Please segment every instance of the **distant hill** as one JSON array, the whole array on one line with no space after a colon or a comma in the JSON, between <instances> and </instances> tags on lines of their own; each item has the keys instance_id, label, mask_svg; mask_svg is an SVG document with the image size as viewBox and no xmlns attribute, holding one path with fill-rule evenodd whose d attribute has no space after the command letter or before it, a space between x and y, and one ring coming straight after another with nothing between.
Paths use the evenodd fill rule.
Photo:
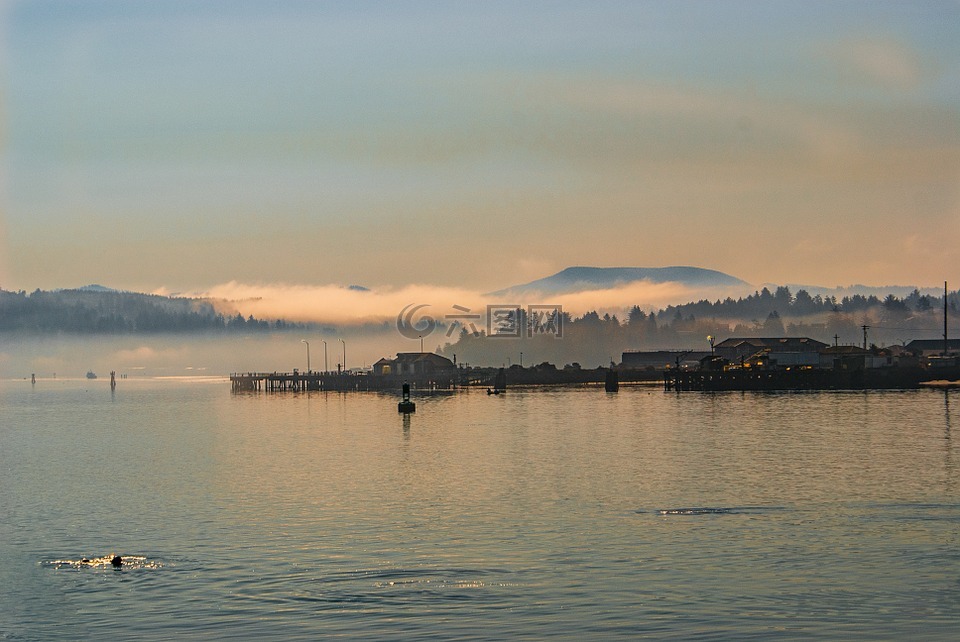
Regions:
<instances>
[{"instance_id":1,"label":"distant hill","mask_svg":"<svg viewBox=\"0 0 960 642\"><path fill-rule=\"evenodd\" d=\"M258 332L296 329L302 325L281 320L270 322L219 310L216 304L223 308L229 308L227 302L116 291L102 286L86 286L78 289L47 291L38 290L32 293L0 291L0 332L13 332L38 334L61 333L86 334L124 334L198 332Z\"/></svg>"},{"instance_id":2,"label":"distant hill","mask_svg":"<svg viewBox=\"0 0 960 642\"><path fill-rule=\"evenodd\" d=\"M696 267L678 266L654 268L632 267L613 267L609 268L576 266L567 268L549 277L491 292L487 296L521 296L534 293L559 295L594 290L613 288L640 281L655 283L675 282L692 287L749 286L740 279L718 271Z\"/></svg>"},{"instance_id":3,"label":"distant hill","mask_svg":"<svg viewBox=\"0 0 960 642\"><path fill-rule=\"evenodd\" d=\"M119 292L118 290L97 284L92 284L84 286L74 289L78 291L88 292L111 293Z\"/></svg>"}]
</instances>

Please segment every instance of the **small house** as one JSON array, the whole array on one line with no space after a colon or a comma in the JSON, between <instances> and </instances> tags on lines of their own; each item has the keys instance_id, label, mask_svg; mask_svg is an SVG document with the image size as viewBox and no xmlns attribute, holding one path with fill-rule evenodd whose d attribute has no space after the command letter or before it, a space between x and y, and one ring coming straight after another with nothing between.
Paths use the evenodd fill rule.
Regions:
<instances>
[{"instance_id":1,"label":"small house","mask_svg":"<svg viewBox=\"0 0 960 642\"><path fill-rule=\"evenodd\" d=\"M812 365L818 362L817 353L827 348L829 344L805 337L758 338L748 337L744 338L731 338L719 343L714 346L715 352L732 363L747 359L756 354L762 352L766 354L769 360L781 366L792 365Z\"/></svg>"},{"instance_id":2,"label":"small house","mask_svg":"<svg viewBox=\"0 0 960 642\"><path fill-rule=\"evenodd\" d=\"M414 353L398 353L395 359L382 358L373 365L373 375L378 376L388 376L393 375L415 377L426 377L449 376L457 374L457 366L450 360L434 353L418 352Z\"/></svg>"}]
</instances>

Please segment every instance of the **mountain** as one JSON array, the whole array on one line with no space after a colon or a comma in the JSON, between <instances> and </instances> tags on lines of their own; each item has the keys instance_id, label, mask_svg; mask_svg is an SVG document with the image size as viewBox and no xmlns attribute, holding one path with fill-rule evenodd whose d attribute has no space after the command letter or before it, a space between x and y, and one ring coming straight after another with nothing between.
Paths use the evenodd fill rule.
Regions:
<instances>
[{"instance_id":1,"label":"mountain","mask_svg":"<svg viewBox=\"0 0 960 642\"><path fill-rule=\"evenodd\" d=\"M119 292L119 291L108 287L97 284L92 284L84 286L75 289L75 290L85 292L113 293Z\"/></svg>"},{"instance_id":2,"label":"mountain","mask_svg":"<svg viewBox=\"0 0 960 642\"><path fill-rule=\"evenodd\" d=\"M576 266L567 268L551 276L520 285L516 285L494 292L488 293L488 296L505 297L515 297L534 293L559 295L592 290L608 289L639 281L658 283L674 282L693 287L707 287L730 286L744 287L749 285L740 279L714 270L685 266L678 266L654 268L630 267L613 267L609 268Z\"/></svg>"}]
</instances>

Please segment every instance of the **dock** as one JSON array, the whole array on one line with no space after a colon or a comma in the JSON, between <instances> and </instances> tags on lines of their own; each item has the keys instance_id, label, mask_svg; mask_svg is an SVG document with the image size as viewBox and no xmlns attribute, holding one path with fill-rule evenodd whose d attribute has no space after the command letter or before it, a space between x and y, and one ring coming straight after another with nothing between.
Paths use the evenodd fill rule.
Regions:
<instances>
[{"instance_id":1,"label":"dock","mask_svg":"<svg viewBox=\"0 0 960 642\"><path fill-rule=\"evenodd\" d=\"M413 388L434 390L455 388L459 383L458 377L421 377L381 376L368 373L301 372L295 371L291 373L277 372L264 373L260 372L234 373L230 375L231 388L232 392L254 392L359 391L400 390L405 382L409 383Z\"/></svg>"},{"instance_id":2,"label":"dock","mask_svg":"<svg viewBox=\"0 0 960 642\"><path fill-rule=\"evenodd\" d=\"M685 391L774 391L797 390L862 390L915 389L935 381L957 381L960 377L960 368L889 367L846 370L815 368L760 369L741 368L722 371L712 370L684 370L674 369L665 371L663 376L664 390Z\"/></svg>"},{"instance_id":3,"label":"dock","mask_svg":"<svg viewBox=\"0 0 960 642\"><path fill-rule=\"evenodd\" d=\"M345 373L308 371L231 373L230 378L232 392L373 391L400 391L404 383L409 383L413 390L448 390L463 387L481 387L488 388L494 385L496 377L501 368L491 367L461 368L430 373L380 374L373 372ZM510 385L557 385L604 384L611 379L611 370L606 368L567 370L546 370L514 366L506 369L505 380ZM628 369L616 372L617 383L634 382L654 382L660 379L660 374L654 371Z\"/></svg>"}]
</instances>

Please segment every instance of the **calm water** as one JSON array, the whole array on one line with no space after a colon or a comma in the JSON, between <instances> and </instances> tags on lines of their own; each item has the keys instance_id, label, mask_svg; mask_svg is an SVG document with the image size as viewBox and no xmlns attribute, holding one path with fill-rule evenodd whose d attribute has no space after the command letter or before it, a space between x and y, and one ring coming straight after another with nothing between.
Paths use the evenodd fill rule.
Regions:
<instances>
[{"instance_id":1,"label":"calm water","mask_svg":"<svg viewBox=\"0 0 960 642\"><path fill-rule=\"evenodd\" d=\"M596 388L517 389L499 398L476 391L416 397L417 413L405 420L396 413L396 397L373 394L232 395L224 380L122 380L113 395L105 381L0 382L0 637L7 639L292 639L345 638L530 639L956 639L960 634L960 476L956 439L960 430L960 391L775 394L668 394L656 387L625 387L613 395ZM115 552L131 561L120 569L74 562Z\"/></svg>"}]
</instances>

